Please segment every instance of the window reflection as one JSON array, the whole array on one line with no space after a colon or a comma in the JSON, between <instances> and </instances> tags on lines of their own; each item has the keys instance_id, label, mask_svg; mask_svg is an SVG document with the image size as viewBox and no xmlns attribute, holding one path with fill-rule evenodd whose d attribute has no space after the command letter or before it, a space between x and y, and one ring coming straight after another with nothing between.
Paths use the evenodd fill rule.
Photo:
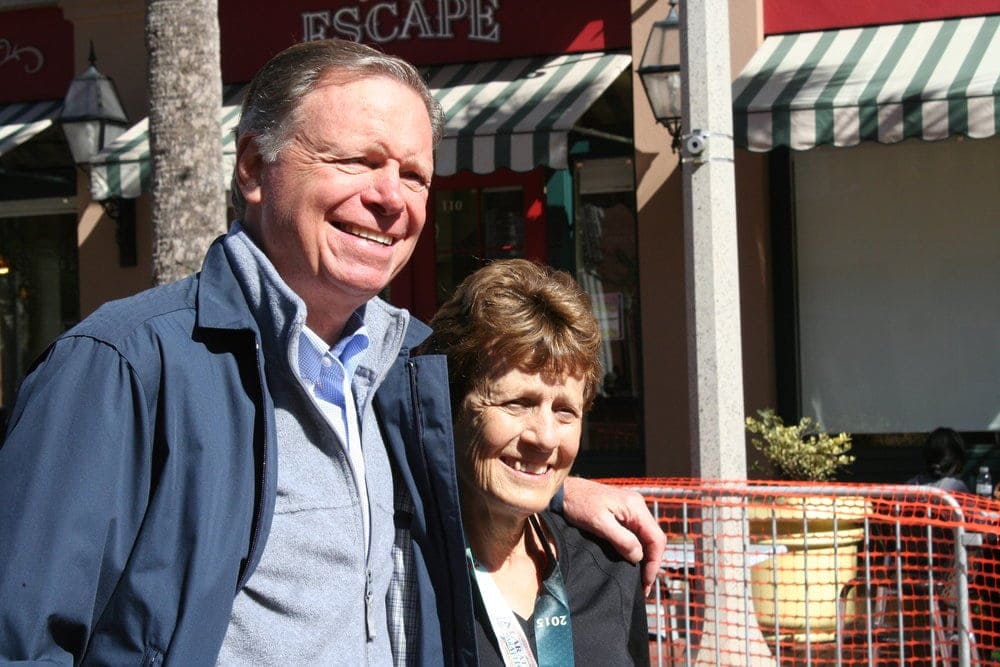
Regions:
<instances>
[{"instance_id":1,"label":"window reflection","mask_svg":"<svg viewBox=\"0 0 1000 667\"><path fill-rule=\"evenodd\" d=\"M641 362L639 342L638 266L636 240L637 232L631 162L625 158L581 162L576 168L576 278L590 295L602 332L602 361L605 373L594 407L589 415L581 451L581 462L585 468L590 463L604 474L629 474L642 470Z\"/></svg>"},{"instance_id":2,"label":"window reflection","mask_svg":"<svg viewBox=\"0 0 1000 667\"><path fill-rule=\"evenodd\" d=\"M492 259L525 257L524 240L524 195L521 186L495 188L439 190L435 195L436 284L438 303L442 302L464 278Z\"/></svg>"}]
</instances>

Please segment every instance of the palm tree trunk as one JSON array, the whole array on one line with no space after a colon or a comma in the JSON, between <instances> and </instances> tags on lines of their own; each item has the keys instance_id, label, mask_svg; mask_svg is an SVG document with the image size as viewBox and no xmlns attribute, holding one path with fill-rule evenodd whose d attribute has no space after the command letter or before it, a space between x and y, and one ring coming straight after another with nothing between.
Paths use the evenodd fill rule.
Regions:
<instances>
[{"instance_id":1,"label":"palm tree trunk","mask_svg":"<svg viewBox=\"0 0 1000 667\"><path fill-rule=\"evenodd\" d=\"M214 237L225 231L226 226L219 116L222 95L220 62L219 29L216 0L146 0L146 37L150 99L149 129L152 166L153 280L157 284L170 282L198 270L207 247Z\"/></svg>"}]
</instances>

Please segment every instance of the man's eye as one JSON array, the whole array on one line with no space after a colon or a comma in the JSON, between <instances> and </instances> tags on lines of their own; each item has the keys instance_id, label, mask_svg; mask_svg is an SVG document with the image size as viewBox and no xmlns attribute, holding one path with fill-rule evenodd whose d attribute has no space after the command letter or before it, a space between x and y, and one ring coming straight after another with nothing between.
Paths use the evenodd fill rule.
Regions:
<instances>
[{"instance_id":1,"label":"man's eye","mask_svg":"<svg viewBox=\"0 0 1000 667\"><path fill-rule=\"evenodd\" d=\"M429 183L427 179L415 172L401 173L401 178L404 183L414 191L420 191L429 188Z\"/></svg>"},{"instance_id":2,"label":"man's eye","mask_svg":"<svg viewBox=\"0 0 1000 667\"><path fill-rule=\"evenodd\" d=\"M349 170L353 172L358 172L372 168L371 163L366 159L362 157L350 157L348 158L340 158L332 160L332 163Z\"/></svg>"}]
</instances>

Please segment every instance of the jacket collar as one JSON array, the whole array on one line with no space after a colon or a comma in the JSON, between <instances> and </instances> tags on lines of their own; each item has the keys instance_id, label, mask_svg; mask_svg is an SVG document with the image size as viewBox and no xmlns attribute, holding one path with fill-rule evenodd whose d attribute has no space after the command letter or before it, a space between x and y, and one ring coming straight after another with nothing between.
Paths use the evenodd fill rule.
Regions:
<instances>
[{"instance_id":1,"label":"jacket collar","mask_svg":"<svg viewBox=\"0 0 1000 667\"><path fill-rule=\"evenodd\" d=\"M421 344L430 336L432 329L422 322L411 316L409 322L404 338L401 352L408 354L414 348Z\"/></svg>"},{"instance_id":2,"label":"jacket collar","mask_svg":"<svg viewBox=\"0 0 1000 667\"><path fill-rule=\"evenodd\" d=\"M230 263L223 246L224 235L214 240L207 253L199 277L197 297L197 323L199 327L238 330L247 329L258 331L257 325L248 307L246 298ZM407 356L411 350L423 342L431 334L431 329L423 323L411 317L405 332L401 353Z\"/></svg>"},{"instance_id":3,"label":"jacket collar","mask_svg":"<svg viewBox=\"0 0 1000 667\"><path fill-rule=\"evenodd\" d=\"M245 297L226 255L222 243L225 236L221 236L212 243L207 253L199 276L197 296L197 326L207 328L241 330L249 329L256 331L257 326L248 308Z\"/></svg>"}]
</instances>

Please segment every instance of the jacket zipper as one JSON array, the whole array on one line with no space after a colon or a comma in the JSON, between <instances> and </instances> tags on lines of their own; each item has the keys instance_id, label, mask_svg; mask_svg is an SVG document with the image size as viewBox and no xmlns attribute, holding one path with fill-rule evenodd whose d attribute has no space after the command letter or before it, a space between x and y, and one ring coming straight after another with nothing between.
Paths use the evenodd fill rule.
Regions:
<instances>
[{"instance_id":1,"label":"jacket zipper","mask_svg":"<svg viewBox=\"0 0 1000 667\"><path fill-rule=\"evenodd\" d=\"M412 411L414 418L414 423L417 433L417 440L421 447L421 455L423 455L423 444L422 423L416 374L417 376L416 364L412 359L408 359L405 364L407 371L407 377L410 390L410 396Z\"/></svg>"},{"instance_id":2,"label":"jacket zipper","mask_svg":"<svg viewBox=\"0 0 1000 667\"><path fill-rule=\"evenodd\" d=\"M259 406L263 434L261 446L260 476L256 481L257 501L252 517L253 527L247 558L240 571L237 586L237 593L244 586L248 577L250 563L254 561L254 555L260 540L262 515L266 504L265 491L265 485L267 469L267 452L268 428L266 412L264 378L260 355L260 344L251 330L250 334L254 343L254 355L257 373L259 398L257 402Z\"/></svg>"}]
</instances>

